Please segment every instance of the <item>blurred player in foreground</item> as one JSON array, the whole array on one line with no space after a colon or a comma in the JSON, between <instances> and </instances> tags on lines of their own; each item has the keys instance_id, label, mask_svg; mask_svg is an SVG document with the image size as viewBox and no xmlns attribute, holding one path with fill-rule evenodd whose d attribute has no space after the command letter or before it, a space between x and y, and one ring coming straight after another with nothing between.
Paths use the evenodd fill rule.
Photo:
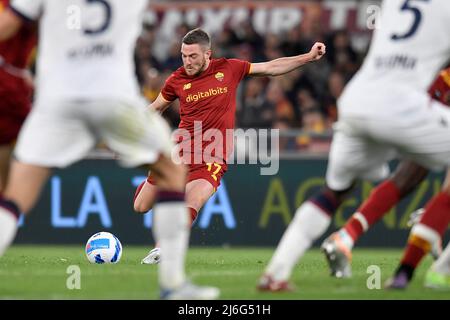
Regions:
<instances>
[{"instance_id":1,"label":"blurred player in foreground","mask_svg":"<svg viewBox=\"0 0 450 320\"><path fill-rule=\"evenodd\" d=\"M261 290L278 291L291 289L288 279L296 262L305 252L328 228L333 214L358 179L381 180L390 173L386 162L399 154L415 163L403 163L404 174L396 173L398 185L388 181L379 186L376 197L384 200L369 203L374 213L371 221L365 221L357 213L354 218L360 220L363 230L368 228L424 178L428 172L413 164L417 163L426 168L441 170L450 164L450 130L447 124L450 120L450 110L440 102L430 99L427 91L433 79L450 58L450 40L445 32L450 14L450 4L444 1L418 2L414 9L420 18L411 26L405 11L412 10L404 0L384 1L379 27L374 33L369 53L362 67L347 86L338 102L339 117L332 143L326 178L326 187L298 208L295 216L280 242L258 285ZM432 218L415 226L418 236L429 244L438 242L450 217L450 194L443 191L429 202ZM349 269L335 270L337 277L345 277L350 275ZM341 247L352 247L353 238L346 236ZM407 174L411 170L416 170L417 176ZM349 249L344 255L349 259L350 253Z\"/></svg>"},{"instance_id":2,"label":"blurred player in foreground","mask_svg":"<svg viewBox=\"0 0 450 320\"><path fill-rule=\"evenodd\" d=\"M184 198L185 170L184 166L174 164L170 156L171 149L170 130L164 120L156 113L147 109L139 93L133 65L133 51L141 26L140 16L144 11L147 0L124 1L120 0L99 1L69 0L14 0L0 18L0 38L6 39L16 34L27 21L39 21L39 52L37 64L38 83L34 105L20 132L5 192L0 198L0 255L6 250L15 237L20 212L28 213L33 207L53 167L64 168L83 158L101 140L120 155L121 165L131 167L145 165L153 170L158 186L158 200L154 209L154 234L160 245L167 253L165 262L157 269L162 299L215 299L220 294L217 288L196 286L186 281L185 268L185 259L190 231Z\"/></svg>"},{"instance_id":3,"label":"blurred player in foreground","mask_svg":"<svg viewBox=\"0 0 450 320\"><path fill-rule=\"evenodd\" d=\"M236 91L241 80L246 76L276 76L286 74L305 64L318 60L325 54L326 48L324 43L316 42L308 53L290 57L284 57L267 62L259 63L252 63L236 59L228 59L224 58L212 59L211 42L209 35L201 29L194 29L187 33L182 40L181 52L183 65L168 78L156 100L150 105L150 109L162 112L167 109L174 100L179 99L181 120L179 128L181 139L177 141L181 147L183 162L187 164L189 168L186 189L187 205L191 213L190 217L193 222L198 212L205 203L214 193L227 169L227 159L232 149L232 137L227 137L227 130L234 129L235 123L236 97ZM136 211L144 213L152 208L155 196L155 189L153 180L151 176L137 188L134 203L134 207ZM158 263L160 258L160 248L154 248L141 262L149 264ZM196 145L195 141L200 141L200 145Z\"/></svg>"},{"instance_id":4,"label":"blurred player in foreground","mask_svg":"<svg viewBox=\"0 0 450 320\"><path fill-rule=\"evenodd\" d=\"M360 206L356 212L340 230L334 233L324 241L322 248L325 254L331 270L331 274L338 277L347 277L351 275L351 251L356 242L362 234L366 231L403 198L404 194L402 191L407 186L408 190L411 190L421 182L428 172L424 167L409 161L405 161L400 164L400 169L395 172L398 173L392 178L387 180L374 189L368 199ZM431 87L429 93L433 99L439 101L448 106L450 105L450 67L441 72ZM413 247L407 250L400 264L410 266L408 267L399 267L399 270L405 268L409 269L411 274L408 279L411 279L413 271L419 263L421 255L414 254L417 250L413 244L408 244ZM425 253L430 251L436 260L442 252L441 237L436 242L432 243ZM396 283L388 283L388 286L395 287L406 287L407 283L406 277L400 277ZM422 214L414 218L414 224L419 224L424 219L428 219L423 213L424 210L420 210ZM444 183L442 191L445 193L446 183ZM417 227L413 226L412 235ZM410 240L414 242L413 235Z\"/></svg>"},{"instance_id":5,"label":"blurred player in foreground","mask_svg":"<svg viewBox=\"0 0 450 320\"><path fill-rule=\"evenodd\" d=\"M324 241L322 248L325 254L331 270L332 275L338 277L347 277L351 276L351 250L359 238L363 234L412 190L422 182L428 173L427 169L411 161L405 160L399 164L399 166L394 175L382 183L373 190L369 196L340 230L334 233ZM450 67L439 73L438 77L434 82L429 91L430 96L434 99L450 107ZM441 238L438 241L432 244L431 253L436 260L442 251ZM423 215L412 218L416 224Z\"/></svg>"},{"instance_id":6,"label":"blurred player in foreground","mask_svg":"<svg viewBox=\"0 0 450 320\"><path fill-rule=\"evenodd\" d=\"M32 77L27 67L32 51L36 44L36 26L30 22L22 25L15 35L7 40L0 42L0 193L6 184L12 150L20 129L31 107L32 85ZM0 15L8 7L10 0L0 0Z\"/></svg>"}]
</instances>

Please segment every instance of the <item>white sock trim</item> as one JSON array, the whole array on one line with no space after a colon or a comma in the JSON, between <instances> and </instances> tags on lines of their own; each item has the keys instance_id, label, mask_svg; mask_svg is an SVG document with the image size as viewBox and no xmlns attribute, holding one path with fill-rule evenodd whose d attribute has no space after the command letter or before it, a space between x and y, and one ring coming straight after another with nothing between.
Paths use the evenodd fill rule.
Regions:
<instances>
[{"instance_id":1,"label":"white sock trim","mask_svg":"<svg viewBox=\"0 0 450 320\"><path fill-rule=\"evenodd\" d=\"M364 232L365 232L369 229L369 225L365 217L362 213L358 212L357 212L353 214L353 218L354 218L360 223L362 227Z\"/></svg>"},{"instance_id":2,"label":"white sock trim","mask_svg":"<svg viewBox=\"0 0 450 320\"><path fill-rule=\"evenodd\" d=\"M433 244L441 239L439 233L435 230L423 224L419 223L415 225L414 226L411 231L411 235L415 235L425 240L431 244Z\"/></svg>"}]
</instances>

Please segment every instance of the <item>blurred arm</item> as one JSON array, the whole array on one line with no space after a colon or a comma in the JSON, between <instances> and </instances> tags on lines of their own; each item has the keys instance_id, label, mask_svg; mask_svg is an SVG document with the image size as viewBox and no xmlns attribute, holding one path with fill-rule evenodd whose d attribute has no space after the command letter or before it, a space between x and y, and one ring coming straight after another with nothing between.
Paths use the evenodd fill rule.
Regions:
<instances>
[{"instance_id":1,"label":"blurred arm","mask_svg":"<svg viewBox=\"0 0 450 320\"><path fill-rule=\"evenodd\" d=\"M319 60L326 52L326 46L322 43L316 42L308 53L291 57L284 57L266 62L260 63L253 63L252 62L249 75L260 76L275 76L282 75L286 73L290 72L302 66L307 63Z\"/></svg>"},{"instance_id":2,"label":"blurred arm","mask_svg":"<svg viewBox=\"0 0 450 320\"><path fill-rule=\"evenodd\" d=\"M173 101L168 101L165 99L164 98L160 92L158 96L148 107L160 113L162 113L169 107L172 102Z\"/></svg>"},{"instance_id":3,"label":"blurred arm","mask_svg":"<svg viewBox=\"0 0 450 320\"><path fill-rule=\"evenodd\" d=\"M9 9L3 10L5 11L0 12L0 41L4 41L10 38L15 35L22 25L24 21L11 10Z\"/></svg>"}]
</instances>

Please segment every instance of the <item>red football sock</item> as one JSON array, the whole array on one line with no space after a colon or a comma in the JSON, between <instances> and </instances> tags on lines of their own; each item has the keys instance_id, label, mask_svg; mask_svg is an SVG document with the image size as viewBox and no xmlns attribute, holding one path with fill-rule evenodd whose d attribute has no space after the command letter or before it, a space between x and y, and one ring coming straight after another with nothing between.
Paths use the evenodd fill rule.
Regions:
<instances>
[{"instance_id":1,"label":"red football sock","mask_svg":"<svg viewBox=\"0 0 450 320\"><path fill-rule=\"evenodd\" d=\"M360 213L359 218L352 216L345 225L344 228L352 238L355 241L369 228L383 216L393 207L398 203L401 198L400 195L400 191L396 185L391 180L387 180L376 187L371 193L368 199L365 200L362 205L358 208L357 213ZM367 226L363 226L362 222L358 219L365 220Z\"/></svg>"},{"instance_id":2,"label":"red football sock","mask_svg":"<svg viewBox=\"0 0 450 320\"><path fill-rule=\"evenodd\" d=\"M441 192L430 200L426 206L425 211L420 221L420 224L424 225L436 231L441 236L443 235L450 221L450 196ZM408 240L408 243L401 261L401 264L409 265L414 268L419 264L425 254L429 252L432 244L418 234L412 234Z\"/></svg>"},{"instance_id":3,"label":"red football sock","mask_svg":"<svg viewBox=\"0 0 450 320\"><path fill-rule=\"evenodd\" d=\"M420 223L425 225L435 230L438 234L442 236L446 230L450 221L450 195L443 192L441 192L431 199L425 207L425 211L420 221Z\"/></svg>"},{"instance_id":4,"label":"red football sock","mask_svg":"<svg viewBox=\"0 0 450 320\"><path fill-rule=\"evenodd\" d=\"M432 248L429 242L416 235L411 235L409 239L408 238L408 243L404 251L404 254L401 261L401 265L407 265L415 269L416 267L423 257Z\"/></svg>"},{"instance_id":5,"label":"red football sock","mask_svg":"<svg viewBox=\"0 0 450 320\"><path fill-rule=\"evenodd\" d=\"M362 225L359 220L352 216L343 227L351 237L352 238L355 243L359 237L364 233L364 230Z\"/></svg>"}]
</instances>

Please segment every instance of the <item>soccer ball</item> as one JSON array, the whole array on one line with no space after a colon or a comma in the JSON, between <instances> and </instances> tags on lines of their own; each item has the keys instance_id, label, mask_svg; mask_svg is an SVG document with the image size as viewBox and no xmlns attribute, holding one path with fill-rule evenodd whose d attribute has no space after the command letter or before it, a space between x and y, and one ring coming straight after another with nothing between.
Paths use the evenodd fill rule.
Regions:
<instances>
[{"instance_id":1,"label":"soccer ball","mask_svg":"<svg viewBox=\"0 0 450 320\"><path fill-rule=\"evenodd\" d=\"M85 252L90 263L94 263L101 264L106 263L110 263L114 264L119 262L122 254L122 246L118 238L112 234L108 232L99 232L90 237L86 244Z\"/></svg>"}]
</instances>

